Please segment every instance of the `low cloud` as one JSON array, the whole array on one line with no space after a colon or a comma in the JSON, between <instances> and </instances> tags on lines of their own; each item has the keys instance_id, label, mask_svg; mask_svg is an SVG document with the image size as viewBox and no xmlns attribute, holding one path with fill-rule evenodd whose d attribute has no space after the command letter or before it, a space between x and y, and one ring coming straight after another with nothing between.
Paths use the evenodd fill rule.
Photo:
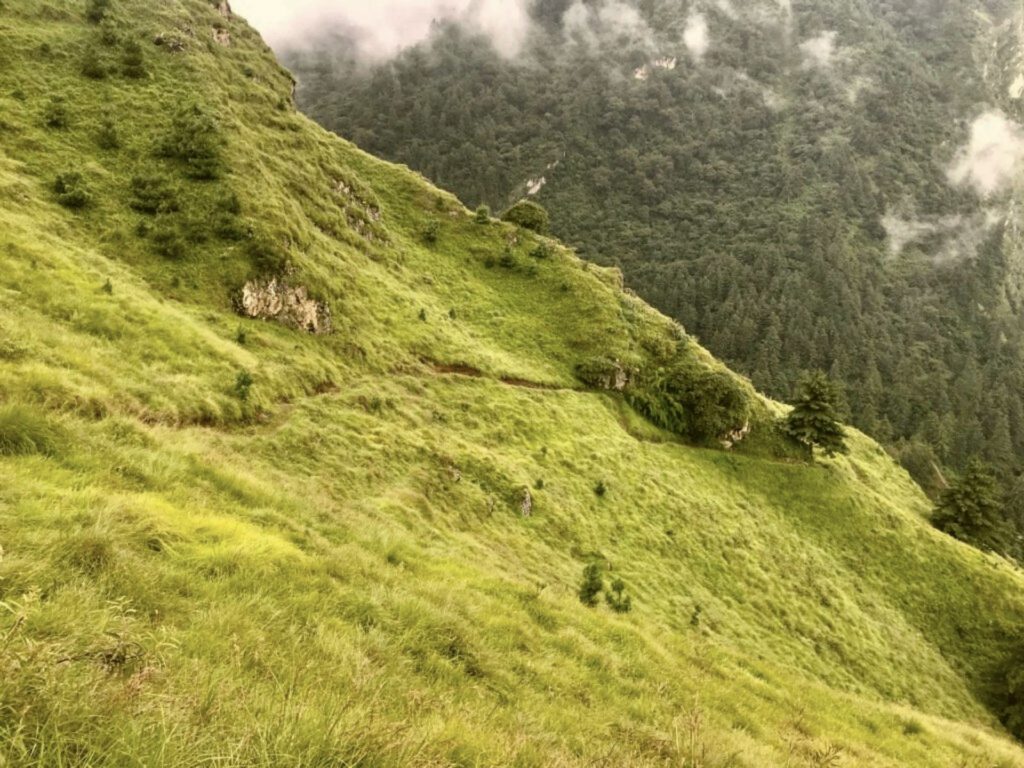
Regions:
<instances>
[{"instance_id":1,"label":"low cloud","mask_svg":"<svg viewBox=\"0 0 1024 768\"><path fill-rule=\"evenodd\" d=\"M567 39L571 41L597 45L603 40L625 36L634 42L653 49L653 32L637 9L619 0L606 0L596 4L575 0L564 13L563 26Z\"/></svg>"},{"instance_id":2,"label":"low cloud","mask_svg":"<svg viewBox=\"0 0 1024 768\"><path fill-rule=\"evenodd\" d=\"M1009 120L1001 111L993 110L981 115L972 123L968 142L958 153L948 171L948 179L957 186L972 186L981 197L988 197L1006 188L1018 173L1024 156L1024 130L1017 124Z\"/></svg>"},{"instance_id":3,"label":"low cloud","mask_svg":"<svg viewBox=\"0 0 1024 768\"><path fill-rule=\"evenodd\" d=\"M736 19L738 15L735 8L730 0L714 0L714 5L722 14L731 19Z\"/></svg>"},{"instance_id":4,"label":"low cloud","mask_svg":"<svg viewBox=\"0 0 1024 768\"><path fill-rule=\"evenodd\" d=\"M694 60L700 61L706 54L710 45L708 25L705 17L701 14L693 14L688 18L683 37L683 41Z\"/></svg>"},{"instance_id":5,"label":"low cloud","mask_svg":"<svg viewBox=\"0 0 1024 768\"><path fill-rule=\"evenodd\" d=\"M804 57L805 65L826 69L831 68L836 52L836 42L837 33L833 31L826 31L815 37L802 42L799 47Z\"/></svg>"},{"instance_id":6,"label":"low cloud","mask_svg":"<svg viewBox=\"0 0 1024 768\"><path fill-rule=\"evenodd\" d=\"M918 216L911 210L888 210L881 222L886 232L890 253L895 256L901 254L907 247L914 245L936 263L944 263L973 257L985 239L991 235L995 227L1005 220L1005 212L994 208L971 215L955 215L924 217Z\"/></svg>"},{"instance_id":7,"label":"low cloud","mask_svg":"<svg viewBox=\"0 0 1024 768\"><path fill-rule=\"evenodd\" d=\"M359 52L364 57L380 59L387 58L428 38L436 21L451 21L487 35L501 54L511 58L519 53L529 33L531 22L529 11L531 0L372 0L288 0L233 0L234 9L252 23L274 47L285 47L297 45L319 36L324 30L333 28L345 30L358 42Z\"/></svg>"}]
</instances>

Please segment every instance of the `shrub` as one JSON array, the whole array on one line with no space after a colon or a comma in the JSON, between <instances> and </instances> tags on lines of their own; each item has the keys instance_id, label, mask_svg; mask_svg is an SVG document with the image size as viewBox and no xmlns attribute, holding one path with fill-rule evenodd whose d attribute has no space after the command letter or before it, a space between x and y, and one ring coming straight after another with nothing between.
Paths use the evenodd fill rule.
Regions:
<instances>
[{"instance_id":1,"label":"shrub","mask_svg":"<svg viewBox=\"0 0 1024 768\"><path fill-rule=\"evenodd\" d=\"M151 238L157 253L165 258L172 260L182 260L187 254L188 250L186 241L178 227L169 222L163 222L152 228Z\"/></svg>"},{"instance_id":2,"label":"shrub","mask_svg":"<svg viewBox=\"0 0 1024 768\"><path fill-rule=\"evenodd\" d=\"M728 372L711 370L699 361L676 357L667 367L639 372L635 381L627 390L627 395L634 407L659 426L698 442L706 442L723 438L730 432L744 428L749 421L750 405L746 394L736 379Z\"/></svg>"},{"instance_id":3,"label":"shrub","mask_svg":"<svg viewBox=\"0 0 1024 768\"><path fill-rule=\"evenodd\" d=\"M115 150L121 148L121 140L116 126L110 118L105 118L101 123L100 128L97 134L97 143L100 148L106 150Z\"/></svg>"},{"instance_id":4,"label":"shrub","mask_svg":"<svg viewBox=\"0 0 1024 768\"><path fill-rule=\"evenodd\" d=\"M423 243L424 242L429 245L433 245L437 243L440 232L440 223L436 220L431 220L425 227L422 234Z\"/></svg>"},{"instance_id":5,"label":"shrub","mask_svg":"<svg viewBox=\"0 0 1024 768\"><path fill-rule=\"evenodd\" d=\"M555 252L553 248L548 242L540 242L535 248L531 250L530 255L533 258L540 260L551 258Z\"/></svg>"},{"instance_id":6,"label":"shrub","mask_svg":"<svg viewBox=\"0 0 1024 768\"><path fill-rule=\"evenodd\" d=\"M247 255L257 274L278 275L283 273L287 270L289 259L288 251L276 241L266 235L257 235L251 239L247 247Z\"/></svg>"},{"instance_id":7,"label":"shrub","mask_svg":"<svg viewBox=\"0 0 1024 768\"><path fill-rule=\"evenodd\" d=\"M130 183L131 200L129 204L132 209L147 214L153 214L174 212L179 210L179 206L176 193L168 179L159 175L153 176L134 176Z\"/></svg>"},{"instance_id":8,"label":"shrub","mask_svg":"<svg viewBox=\"0 0 1024 768\"><path fill-rule=\"evenodd\" d=\"M606 602L611 609L617 613L628 613L631 609L631 597L625 593L625 583L620 579L615 579L611 585L610 591L607 591L605 595Z\"/></svg>"},{"instance_id":9,"label":"shrub","mask_svg":"<svg viewBox=\"0 0 1024 768\"><path fill-rule=\"evenodd\" d=\"M248 371L242 370L237 374L233 390L235 396L244 402L249 399L254 380L252 376Z\"/></svg>"},{"instance_id":10,"label":"shrub","mask_svg":"<svg viewBox=\"0 0 1024 768\"><path fill-rule=\"evenodd\" d=\"M1005 701L1001 719L1007 729L1019 739L1024 737L1024 650L1018 650L1006 663L1003 672L1005 687Z\"/></svg>"},{"instance_id":11,"label":"shrub","mask_svg":"<svg viewBox=\"0 0 1024 768\"><path fill-rule=\"evenodd\" d=\"M693 438L699 440L717 439L734 430L744 428L749 417L746 396L732 375L723 371L705 371L691 380L686 390L687 403L691 410L690 419L690 433Z\"/></svg>"},{"instance_id":12,"label":"shrub","mask_svg":"<svg viewBox=\"0 0 1024 768\"><path fill-rule=\"evenodd\" d=\"M249 230L245 224L239 219L232 215L221 213L215 217L213 224L213 230L217 237L227 241L241 241L249 234Z\"/></svg>"},{"instance_id":13,"label":"shrub","mask_svg":"<svg viewBox=\"0 0 1024 768\"><path fill-rule=\"evenodd\" d=\"M517 264L514 253L511 248L506 248L498 260L498 264L502 267L510 270L515 268Z\"/></svg>"},{"instance_id":14,"label":"shrub","mask_svg":"<svg viewBox=\"0 0 1024 768\"><path fill-rule=\"evenodd\" d=\"M225 213L237 216L242 213L242 207L241 200L235 192L229 191L219 198L217 202L217 206L219 210Z\"/></svg>"},{"instance_id":15,"label":"shrub","mask_svg":"<svg viewBox=\"0 0 1024 768\"><path fill-rule=\"evenodd\" d=\"M81 72L85 77L96 80L101 80L107 77L107 70L102 61L97 51L93 48L89 48L84 56L81 67Z\"/></svg>"},{"instance_id":16,"label":"shrub","mask_svg":"<svg viewBox=\"0 0 1024 768\"><path fill-rule=\"evenodd\" d=\"M475 222L479 224L488 224L491 219L491 212L488 206L484 205L480 205L475 212Z\"/></svg>"},{"instance_id":17,"label":"shrub","mask_svg":"<svg viewBox=\"0 0 1024 768\"><path fill-rule=\"evenodd\" d=\"M52 129L64 129L70 124L70 115L65 102L63 98L54 96L49 100L44 110L43 117L45 126Z\"/></svg>"},{"instance_id":18,"label":"shrub","mask_svg":"<svg viewBox=\"0 0 1024 768\"><path fill-rule=\"evenodd\" d=\"M100 31L99 35L101 43L105 46L109 47L113 47L119 44L121 39L117 26L108 18L103 20L100 26Z\"/></svg>"},{"instance_id":19,"label":"shrub","mask_svg":"<svg viewBox=\"0 0 1024 768\"><path fill-rule=\"evenodd\" d=\"M90 204L92 197L82 174L75 172L66 172L57 176L54 185L54 190L57 196L57 200L62 206L72 209L81 209Z\"/></svg>"},{"instance_id":20,"label":"shrub","mask_svg":"<svg viewBox=\"0 0 1024 768\"><path fill-rule=\"evenodd\" d=\"M121 62L123 75L132 79L143 79L147 77L148 73L145 64L145 58L142 46L138 41L130 40L124 44Z\"/></svg>"},{"instance_id":21,"label":"shrub","mask_svg":"<svg viewBox=\"0 0 1024 768\"><path fill-rule=\"evenodd\" d=\"M110 0L88 0L86 6L85 17L90 23L97 24L101 23L104 19L109 9Z\"/></svg>"},{"instance_id":22,"label":"shrub","mask_svg":"<svg viewBox=\"0 0 1024 768\"><path fill-rule=\"evenodd\" d=\"M222 162L220 127L217 120L207 109L197 103L186 107L174 116L169 130L159 148L159 154L164 157L177 160L186 166L188 175L192 178L200 180L209 180L217 178L220 174Z\"/></svg>"},{"instance_id":23,"label":"shrub","mask_svg":"<svg viewBox=\"0 0 1024 768\"><path fill-rule=\"evenodd\" d=\"M594 487L594 493L599 497L604 497L607 493L607 486L603 480L599 480Z\"/></svg>"},{"instance_id":24,"label":"shrub","mask_svg":"<svg viewBox=\"0 0 1024 768\"><path fill-rule=\"evenodd\" d=\"M29 408L18 405L7 405L0 407L0 456L20 456L36 454L50 455L56 452L60 439L60 432L44 417Z\"/></svg>"},{"instance_id":25,"label":"shrub","mask_svg":"<svg viewBox=\"0 0 1024 768\"><path fill-rule=\"evenodd\" d=\"M538 204L530 200L521 200L508 209L502 216L503 220L540 234L546 234L549 229L549 216L546 210Z\"/></svg>"},{"instance_id":26,"label":"shrub","mask_svg":"<svg viewBox=\"0 0 1024 768\"><path fill-rule=\"evenodd\" d=\"M590 563L584 567L582 581L578 593L580 601L585 605L592 607L596 606L598 602L598 597L604 588L604 585L601 566L597 563Z\"/></svg>"}]
</instances>

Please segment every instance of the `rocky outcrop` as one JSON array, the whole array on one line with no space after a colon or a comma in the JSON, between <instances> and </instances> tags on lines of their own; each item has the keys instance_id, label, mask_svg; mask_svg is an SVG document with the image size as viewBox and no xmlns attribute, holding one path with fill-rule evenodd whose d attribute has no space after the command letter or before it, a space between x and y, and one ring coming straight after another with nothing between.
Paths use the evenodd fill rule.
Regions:
<instances>
[{"instance_id":1,"label":"rocky outcrop","mask_svg":"<svg viewBox=\"0 0 1024 768\"><path fill-rule=\"evenodd\" d=\"M738 428L730 432L722 439L721 444L726 450L730 450L743 441L751 433L751 426L748 421L742 428Z\"/></svg>"},{"instance_id":2,"label":"rocky outcrop","mask_svg":"<svg viewBox=\"0 0 1024 768\"><path fill-rule=\"evenodd\" d=\"M522 491L522 495L520 509L521 515L524 517L528 517L532 516L533 508L533 499L529 488L524 488Z\"/></svg>"},{"instance_id":3,"label":"rocky outcrop","mask_svg":"<svg viewBox=\"0 0 1024 768\"><path fill-rule=\"evenodd\" d=\"M625 367L617 360L612 360L604 358L598 358L578 365L576 369L577 377L590 388L618 392L623 392L629 385L633 377L630 370Z\"/></svg>"},{"instance_id":4,"label":"rocky outcrop","mask_svg":"<svg viewBox=\"0 0 1024 768\"><path fill-rule=\"evenodd\" d=\"M225 18L231 18L233 14L229 1L230 0L220 0L217 9L220 14Z\"/></svg>"},{"instance_id":5,"label":"rocky outcrop","mask_svg":"<svg viewBox=\"0 0 1024 768\"><path fill-rule=\"evenodd\" d=\"M229 31L225 28L213 27L213 38L216 43L227 48L231 45L231 36Z\"/></svg>"},{"instance_id":6,"label":"rocky outcrop","mask_svg":"<svg viewBox=\"0 0 1024 768\"><path fill-rule=\"evenodd\" d=\"M329 307L324 303L310 297L307 289L303 286L290 286L284 279L273 278L268 281L250 281L242 288L237 302L240 313L248 317L270 320L314 334L326 334L332 332L333 324Z\"/></svg>"}]
</instances>

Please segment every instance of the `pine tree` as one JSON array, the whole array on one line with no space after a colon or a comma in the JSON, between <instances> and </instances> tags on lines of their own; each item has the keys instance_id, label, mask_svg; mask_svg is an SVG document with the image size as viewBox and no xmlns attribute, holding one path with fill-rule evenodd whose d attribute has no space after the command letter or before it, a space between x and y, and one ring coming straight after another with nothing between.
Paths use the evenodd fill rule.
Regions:
<instances>
[{"instance_id":1,"label":"pine tree","mask_svg":"<svg viewBox=\"0 0 1024 768\"><path fill-rule=\"evenodd\" d=\"M933 513L932 522L936 528L965 542L981 548L1001 552L1007 548L1010 536L994 473L984 464L976 459L971 461L963 475L942 493L940 500Z\"/></svg>"},{"instance_id":2,"label":"pine tree","mask_svg":"<svg viewBox=\"0 0 1024 768\"><path fill-rule=\"evenodd\" d=\"M818 447L828 456L849 453L845 441L845 434L839 421L840 399L836 385L823 373L817 371L805 376L800 383L798 394L792 410L785 422L785 430L792 438L812 451L814 447Z\"/></svg>"}]
</instances>

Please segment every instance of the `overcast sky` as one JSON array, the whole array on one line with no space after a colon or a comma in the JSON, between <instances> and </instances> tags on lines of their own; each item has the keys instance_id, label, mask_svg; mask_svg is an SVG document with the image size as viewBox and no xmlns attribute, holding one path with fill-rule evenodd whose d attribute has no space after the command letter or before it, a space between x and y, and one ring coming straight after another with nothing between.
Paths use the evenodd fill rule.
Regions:
<instances>
[{"instance_id":1,"label":"overcast sky","mask_svg":"<svg viewBox=\"0 0 1024 768\"><path fill-rule=\"evenodd\" d=\"M313 34L327 22L339 22L356 30L365 54L386 57L425 38L433 20L442 18L457 19L491 36L500 52L510 56L516 54L529 27L529 18L526 10L527 0L232 0L232 8L258 29L272 46L281 46L300 41L304 37Z\"/></svg>"}]
</instances>

